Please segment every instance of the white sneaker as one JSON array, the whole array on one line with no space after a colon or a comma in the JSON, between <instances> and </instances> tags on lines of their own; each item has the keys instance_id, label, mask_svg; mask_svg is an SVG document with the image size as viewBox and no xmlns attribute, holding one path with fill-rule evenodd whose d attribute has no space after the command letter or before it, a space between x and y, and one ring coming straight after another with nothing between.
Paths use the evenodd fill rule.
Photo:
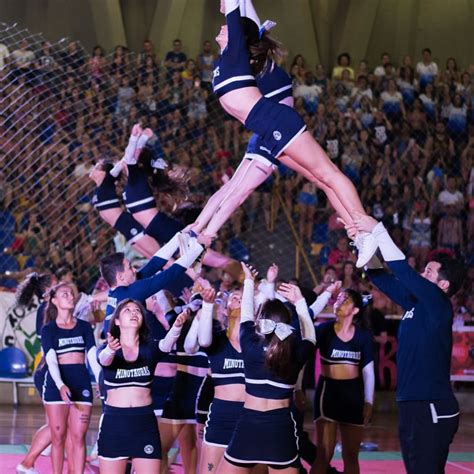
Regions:
<instances>
[{"instance_id":1,"label":"white sneaker","mask_svg":"<svg viewBox=\"0 0 474 474\"><path fill-rule=\"evenodd\" d=\"M43 456L50 456L51 454L51 444L49 445L42 451L40 455Z\"/></svg>"},{"instance_id":2,"label":"white sneaker","mask_svg":"<svg viewBox=\"0 0 474 474\"><path fill-rule=\"evenodd\" d=\"M38 472L34 467L30 468L28 468L24 467L21 463L16 466L16 473L19 474L39 474L39 470Z\"/></svg>"},{"instance_id":3,"label":"white sneaker","mask_svg":"<svg viewBox=\"0 0 474 474\"><path fill-rule=\"evenodd\" d=\"M373 256L377 250L378 246L375 238L372 234L366 233L361 233L356 236L354 242L356 247L358 251L358 258L356 264L356 268L361 268L365 266L370 260Z\"/></svg>"}]
</instances>

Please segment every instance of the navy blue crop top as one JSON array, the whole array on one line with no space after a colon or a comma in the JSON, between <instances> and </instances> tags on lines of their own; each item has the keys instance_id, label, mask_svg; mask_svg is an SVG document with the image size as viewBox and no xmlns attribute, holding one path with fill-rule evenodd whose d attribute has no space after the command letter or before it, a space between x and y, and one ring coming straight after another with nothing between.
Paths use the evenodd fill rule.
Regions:
<instances>
[{"instance_id":1,"label":"navy blue crop top","mask_svg":"<svg viewBox=\"0 0 474 474\"><path fill-rule=\"evenodd\" d=\"M316 328L317 347L320 352L321 364L327 365L344 364L356 365L363 369L366 365L374 360L374 347L370 331L356 326L353 338L349 341L345 342L338 337L334 329L334 320L320 324Z\"/></svg>"},{"instance_id":2,"label":"navy blue crop top","mask_svg":"<svg viewBox=\"0 0 474 474\"><path fill-rule=\"evenodd\" d=\"M292 396L299 372L304 365L315 353L315 347L314 343L307 340L299 340L295 338L295 343L293 349L293 359L294 365L293 372L290 377L283 379L275 377L265 365L265 354L266 348L264 339L257 334L255 330L255 324L252 320L241 323L240 332L240 342L242 350L245 367L245 376L246 392L253 396L270 399L286 399Z\"/></svg>"},{"instance_id":3,"label":"navy blue crop top","mask_svg":"<svg viewBox=\"0 0 474 474\"><path fill-rule=\"evenodd\" d=\"M217 61L217 65L213 72L213 79L212 81L214 93L219 97L233 90L248 87L257 87L256 80L251 69L249 53L242 25L239 5L239 1L226 1L227 5L230 5L231 11L226 10L226 21L228 29L228 43Z\"/></svg>"},{"instance_id":4,"label":"navy blue crop top","mask_svg":"<svg viewBox=\"0 0 474 474\"><path fill-rule=\"evenodd\" d=\"M207 348L203 348L203 352L207 353L211 370L212 381L214 387L233 384L244 384L245 380L244 363L243 354L234 348L229 340L225 331L221 330L217 332L213 332L213 337L212 344Z\"/></svg>"},{"instance_id":5,"label":"navy blue crop top","mask_svg":"<svg viewBox=\"0 0 474 474\"><path fill-rule=\"evenodd\" d=\"M286 71L274 63L272 62L266 73L260 74L256 77L257 85L263 96L275 102L279 102L284 99L292 96L293 91L292 88L292 82L291 78Z\"/></svg>"},{"instance_id":6,"label":"navy blue crop top","mask_svg":"<svg viewBox=\"0 0 474 474\"><path fill-rule=\"evenodd\" d=\"M52 321L43 327L41 333L41 342L44 354L47 354L50 349L53 349L58 356L67 353L79 352L85 354L90 348L95 346L95 341L91 325L87 322L82 320L76 319L76 324L74 328L70 329L64 329L57 326L56 321Z\"/></svg>"},{"instance_id":7,"label":"navy blue crop top","mask_svg":"<svg viewBox=\"0 0 474 474\"><path fill-rule=\"evenodd\" d=\"M140 343L137 359L134 361L126 361L121 348L116 352L112 363L108 366L103 366L104 382L106 390L127 387L138 387L151 388L152 383L156 366L158 362L168 355L160 350L158 340L153 339L145 343ZM98 354L107 347L105 344L98 349Z\"/></svg>"}]
</instances>

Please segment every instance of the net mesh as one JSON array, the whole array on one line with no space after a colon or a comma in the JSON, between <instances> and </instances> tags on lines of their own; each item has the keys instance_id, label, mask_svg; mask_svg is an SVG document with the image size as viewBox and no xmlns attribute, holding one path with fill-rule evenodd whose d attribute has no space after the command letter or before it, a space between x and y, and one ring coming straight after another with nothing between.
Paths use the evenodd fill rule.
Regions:
<instances>
[{"instance_id":1,"label":"net mesh","mask_svg":"<svg viewBox=\"0 0 474 474\"><path fill-rule=\"evenodd\" d=\"M182 207L196 209L189 216L196 215L207 199L237 167L244 153L249 136L238 123L226 116L205 82L197 89L192 75L174 84L167 69L161 64L153 64L147 69L143 57L125 49L93 59L78 43L65 39L49 44L41 34L32 34L16 25L3 25L0 30L0 42L8 49L9 57L2 71L2 147L3 219L0 245L4 248L4 266L13 271L33 265L54 270L65 265L73 268L81 287L90 288L98 274L98 259L113 249L114 232L101 220L90 203L95 186L88 177L89 170L100 159L118 160L123 154L133 124L140 118L144 125L153 126L161 144L158 155L189 170L191 194L190 201ZM304 280L310 277L302 264L295 267L295 240L283 211L275 179L248 200L221 231L216 247L237 258L251 258L257 264L266 265L275 259L282 263L283 274L289 279L302 270ZM295 181L292 176L281 193L294 195Z\"/></svg>"},{"instance_id":2,"label":"net mesh","mask_svg":"<svg viewBox=\"0 0 474 474\"><path fill-rule=\"evenodd\" d=\"M114 249L114 231L101 220L91 204L94 185L87 176L89 171L99 159L120 159L126 146L130 130L139 117L161 139L156 154L189 170L191 195L184 207L197 213L208 198L237 167L244 153L249 136L238 123L227 116L210 90L206 74L191 67L175 82L163 62L158 64L124 48L117 48L109 54L91 56L76 42L64 39L54 43L17 25L2 24L0 28L1 84L1 214L0 244L4 249L0 272L22 270L31 266L55 269L67 265L73 268L80 287L89 290L97 278L99 258ZM402 80L397 83L405 101L406 114L402 119L380 102L391 81L377 82L372 75L374 95L367 106L362 99L356 108L354 96L341 80L327 88L324 79L317 82L320 91L313 95L295 87L296 107L304 116L310 130L332 158L356 184L363 200L374 216L385 221L405 250L423 264L429 251L438 246L469 256L472 251L472 219L467 227L466 195L472 199L472 139L469 135L468 121L472 118L470 77L446 80L436 88L432 111L420 88L413 95L422 99L421 105L413 102ZM279 262L282 279L297 277L309 287L319 279L319 270L336 259L340 265L349 255L345 242L337 242L343 234L324 196L284 167L269 181L262 185L232 217L220 233L216 248L238 259L248 258L260 269L274 261ZM446 212L438 198L446 185L448 175L455 175L455 186L464 201L453 211L465 242L449 231L449 221L442 224L442 238L439 242L440 223ZM376 106L384 108L383 130L376 125ZM168 211L172 210L162 195L158 202ZM196 75L203 79L199 85L195 84ZM457 96L461 97L462 105L458 107Z\"/></svg>"}]
</instances>

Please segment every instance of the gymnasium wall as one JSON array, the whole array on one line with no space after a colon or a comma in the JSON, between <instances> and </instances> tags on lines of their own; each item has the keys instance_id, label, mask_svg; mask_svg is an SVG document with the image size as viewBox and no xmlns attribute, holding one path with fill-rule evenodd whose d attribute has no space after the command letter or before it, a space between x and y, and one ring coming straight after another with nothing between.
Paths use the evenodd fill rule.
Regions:
<instances>
[{"instance_id":1,"label":"gymnasium wall","mask_svg":"<svg viewBox=\"0 0 474 474\"><path fill-rule=\"evenodd\" d=\"M434 58L443 66L447 57L454 55L463 69L473 62L474 37L473 20L474 0L254 0L261 19L271 18L279 23L275 35L283 41L289 50L289 58L301 52L312 66L319 61L331 68L337 55L340 51L350 51L355 62L367 57L371 66L377 65L381 51L389 51L396 64L407 53L418 59L422 48L427 46L432 49ZM117 44L125 44L135 50L140 49L143 38L150 37L158 49L161 58L168 51L174 38L179 37L183 40L185 52L193 58L200 49L203 40L213 38L223 20L218 12L219 0L0 0L0 21L9 23L16 22L55 41L65 36L78 39L89 51L97 42L108 50Z\"/></svg>"}]
</instances>

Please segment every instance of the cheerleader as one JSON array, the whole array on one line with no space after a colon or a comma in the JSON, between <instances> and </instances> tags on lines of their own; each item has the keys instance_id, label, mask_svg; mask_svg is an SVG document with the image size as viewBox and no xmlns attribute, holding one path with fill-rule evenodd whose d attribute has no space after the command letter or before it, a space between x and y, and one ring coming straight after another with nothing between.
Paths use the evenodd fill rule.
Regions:
<instances>
[{"instance_id":1,"label":"cheerleader","mask_svg":"<svg viewBox=\"0 0 474 474\"><path fill-rule=\"evenodd\" d=\"M33 301L34 295L41 302L37 308L36 317L36 333L38 338L41 339L41 330L43 326L45 309L47 304L49 289L58 282L53 274L45 273L41 273L34 272L27 276L25 280L18 288L16 294L16 304L23 307L29 307ZM31 445L26 456L16 468L17 474L35 474L34 463L41 453L51 445L51 434L46 417L46 424L42 425L36 432L33 437ZM43 355L34 372L33 377L34 383L38 393L42 397L42 389L47 368Z\"/></svg>"},{"instance_id":2,"label":"cheerleader","mask_svg":"<svg viewBox=\"0 0 474 474\"><path fill-rule=\"evenodd\" d=\"M291 108L271 101L264 97L258 89L250 61L259 59L263 49L265 60L262 67L266 64L266 58L275 51L275 44L269 37L267 31L259 31L254 21L242 22L241 10L254 10L250 0L222 0L221 7L226 16L227 25L222 27L216 39L221 49L221 55L213 75L213 88L226 112L233 116L251 130L259 135L265 148L277 159L284 152L294 161L301 171L313 176L315 181L323 185L323 190L332 190L326 195L345 223L352 223L351 212L356 211L365 213L355 188L351 182L330 160L306 129L303 119ZM376 251L375 239L369 233L359 232L355 240L359 252L358 267L363 267Z\"/></svg>"},{"instance_id":3,"label":"cheerleader","mask_svg":"<svg viewBox=\"0 0 474 474\"><path fill-rule=\"evenodd\" d=\"M335 449L337 427L340 432L345 473L359 473L358 455L365 425L370 421L372 413L374 393L374 350L371 332L366 328L363 317L364 303L360 293L347 288L340 291L334 304L336 320L323 323L316 327L317 343L321 358L321 371L315 395L314 406L314 417L316 426L318 453L311 472L318 474L326 474ZM329 289L320 298L325 296L329 299L331 290Z\"/></svg>"},{"instance_id":4,"label":"cheerleader","mask_svg":"<svg viewBox=\"0 0 474 474\"><path fill-rule=\"evenodd\" d=\"M203 474L207 472L216 472L226 449L232 437L234 429L242 413L245 399L245 386L244 363L239 337L240 331L241 290L235 290L230 294L228 302L228 329L224 329L213 317L213 306L216 292L212 289L202 291L204 301L197 332L190 330L186 339L187 351L196 351L200 348L208 357L210 368L210 373L214 394L204 429L203 444L200 462L200 472Z\"/></svg>"},{"instance_id":5,"label":"cheerleader","mask_svg":"<svg viewBox=\"0 0 474 474\"><path fill-rule=\"evenodd\" d=\"M245 401L243 411L217 472L226 473L247 473L257 464L266 464L271 472L275 471L296 474L299 467L298 442L295 423L290 410L290 403L299 372L305 363L314 355L315 345L315 330L305 302L299 289L293 285L285 284L280 287L280 294L289 301L295 303L301 330L301 341L294 333L294 328L290 325L291 313L280 300L268 300L263 305L256 322L254 311L254 281L256 273L252 268L242 264L245 277L241 309L240 342L245 369Z\"/></svg>"},{"instance_id":6,"label":"cheerleader","mask_svg":"<svg viewBox=\"0 0 474 474\"><path fill-rule=\"evenodd\" d=\"M41 334L41 343L47 366L47 371L43 387L42 396L46 411L51 434L52 448L51 457L54 474L61 474L63 468L65 440L68 435L74 448L71 453L72 459L68 461L72 467L73 472L81 474L84 470L86 454L85 437L89 424L92 405L92 392L90 376L85 363L86 357L96 379L99 380L100 367L97 363L95 342L92 329L89 323L73 317L75 301L72 287L65 282L51 288L45 314L45 322Z\"/></svg>"},{"instance_id":7,"label":"cheerleader","mask_svg":"<svg viewBox=\"0 0 474 474\"><path fill-rule=\"evenodd\" d=\"M167 472L167 455L176 439L179 439L181 455L186 473L192 474L196 473L197 458L196 435L195 431L196 419L196 401L199 390L208 371L208 363L206 354L199 352L192 354L187 353L184 346L186 337L193 324L188 321L183 329L182 333L176 344L176 355L177 369L174 383L168 398L164 404L162 415L159 422L163 452L162 473Z\"/></svg>"},{"instance_id":8,"label":"cheerleader","mask_svg":"<svg viewBox=\"0 0 474 474\"><path fill-rule=\"evenodd\" d=\"M159 360L164 358L171 349L180 335L187 313L180 314L166 336L159 341L149 338L149 330L145 320L145 309L140 302L128 298L119 303L111 320L107 343L99 351L98 359L103 368L104 382L107 392L103 415L100 422L98 442L98 451L100 463L100 472L104 474L125 473L128 460L132 459L134 471L138 474L160 471L161 448L159 432L153 409L151 389L155 368Z\"/></svg>"}]
</instances>

